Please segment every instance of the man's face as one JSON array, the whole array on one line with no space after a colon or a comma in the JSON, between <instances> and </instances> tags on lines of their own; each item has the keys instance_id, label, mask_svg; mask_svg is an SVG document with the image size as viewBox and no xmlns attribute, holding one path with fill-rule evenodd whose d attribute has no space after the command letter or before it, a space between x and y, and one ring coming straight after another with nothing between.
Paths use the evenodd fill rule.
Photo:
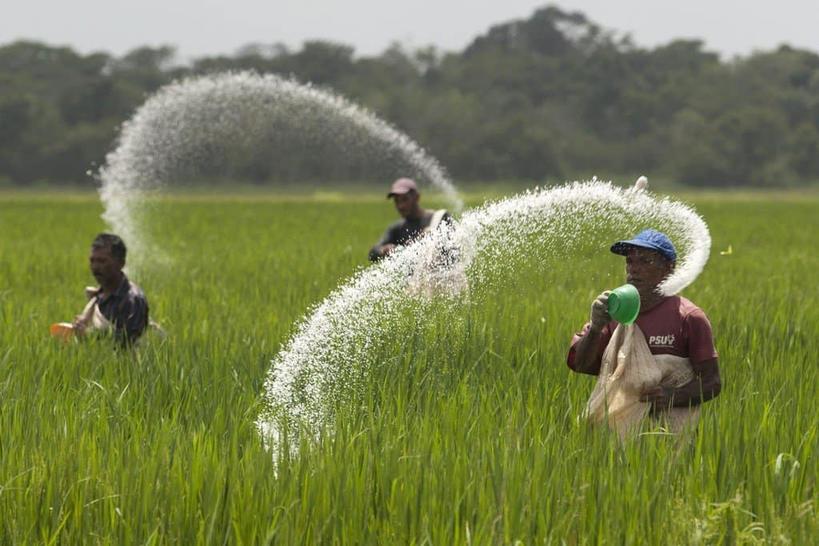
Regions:
<instances>
[{"instance_id":1,"label":"man's face","mask_svg":"<svg viewBox=\"0 0 819 546\"><path fill-rule=\"evenodd\" d=\"M416 208L419 198L419 193L412 191L404 194L397 194L393 196L396 209L403 218L408 218Z\"/></svg>"},{"instance_id":2,"label":"man's face","mask_svg":"<svg viewBox=\"0 0 819 546\"><path fill-rule=\"evenodd\" d=\"M641 296L646 296L655 291L657 286L673 271L674 267L673 263L667 260L657 252L652 250L639 248L630 248L626 256L626 270L627 282L635 286L638 290Z\"/></svg>"},{"instance_id":3,"label":"man's face","mask_svg":"<svg viewBox=\"0 0 819 546\"><path fill-rule=\"evenodd\" d=\"M110 247L106 246L102 247L92 247L89 259L90 270L95 279L101 284L105 284L116 277L124 265L122 261L113 257Z\"/></svg>"}]
</instances>

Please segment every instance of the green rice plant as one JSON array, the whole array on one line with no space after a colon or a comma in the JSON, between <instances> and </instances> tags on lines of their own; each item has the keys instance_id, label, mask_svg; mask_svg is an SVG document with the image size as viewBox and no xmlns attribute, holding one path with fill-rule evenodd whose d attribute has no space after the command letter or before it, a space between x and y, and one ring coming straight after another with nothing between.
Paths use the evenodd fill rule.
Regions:
<instances>
[{"instance_id":1,"label":"green rice plant","mask_svg":"<svg viewBox=\"0 0 819 546\"><path fill-rule=\"evenodd\" d=\"M583 249L577 255L521 264L465 305L432 304L422 318L408 313L371 353L372 365L334 410L332 422L315 438L300 436L297 454L287 444L269 452L255 427L270 360L294 332L296 321L366 263L366 251L394 215L389 204L365 195L342 203L307 197L208 198L176 196L156 202L149 227L170 260L139 268L131 275L148 293L152 316L169 332L166 339L151 334L134 353L115 352L105 339L62 345L47 337L49 323L72 318L84 304L82 288L92 281L86 263L89 242L103 228L95 196L0 195L0 525L1 544L517 544L811 544L819 534L819 493L817 489L819 308L815 238L819 230L819 199L735 199L729 194L693 202L711 227L714 251L705 271L684 294L707 311L714 328L724 382L723 395L705 405L697 433L683 440L653 433L621 446L609 432L590 428L578 418L595 380L569 372L564 359L571 335L583 325L593 296L623 282L623 260L604 249Z\"/></svg>"}]
</instances>

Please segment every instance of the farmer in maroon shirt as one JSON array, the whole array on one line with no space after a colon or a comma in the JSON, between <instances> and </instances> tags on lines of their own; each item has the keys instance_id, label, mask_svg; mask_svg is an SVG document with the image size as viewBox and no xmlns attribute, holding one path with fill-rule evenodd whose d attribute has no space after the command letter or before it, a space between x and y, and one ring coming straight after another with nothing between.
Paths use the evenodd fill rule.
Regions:
<instances>
[{"instance_id":1,"label":"farmer in maroon shirt","mask_svg":"<svg viewBox=\"0 0 819 546\"><path fill-rule=\"evenodd\" d=\"M711 326L705 313L689 300L678 295L664 296L658 291L658 285L673 272L676 261L676 251L670 239L663 233L653 230L645 230L630 240L617 242L611 248L612 252L626 257L626 281L635 286L640 294L640 314L635 322L643 333L653 355L672 355L689 359L694 371L694 379L680 388L657 387L642 393L641 400L652 404L652 412L656 413L670 407L686 407L698 405L717 396L721 389L718 355L713 343ZM601 358L617 325L610 317L607 310L608 290L594 300L591 307L590 322L573 338L567 360L569 367L575 372L596 375L600 372Z\"/></svg>"}]
</instances>

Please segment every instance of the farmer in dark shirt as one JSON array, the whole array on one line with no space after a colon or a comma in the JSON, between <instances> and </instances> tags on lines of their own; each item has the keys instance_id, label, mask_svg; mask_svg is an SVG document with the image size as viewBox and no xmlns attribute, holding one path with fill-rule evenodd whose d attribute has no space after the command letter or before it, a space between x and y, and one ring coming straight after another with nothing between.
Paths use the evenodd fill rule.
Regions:
<instances>
[{"instance_id":1,"label":"farmer in dark shirt","mask_svg":"<svg viewBox=\"0 0 819 546\"><path fill-rule=\"evenodd\" d=\"M420 205L420 195L416 183L408 178L400 178L393 183L387 198L393 198L396 209L403 219L396 222L389 226L378 243L369 252L369 261L377 261L387 256L398 247L407 245L426 231L435 229L443 221L448 223L452 221L451 216L444 210L435 211L423 209Z\"/></svg>"},{"instance_id":2,"label":"farmer in dark shirt","mask_svg":"<svg viewBox=\"0 0 819 546\"><path fill-rule=\"evenodd\" d=\"M149 307L145 295L137 285L130 281L122 270L125 264L126 248L121 238L112 234L102 233L95 238L92 244L89 262L91 272L99 283L99 287L86 289L89 300L83 313L75 317L73 324L75 333L80 336L90 331L110 331L121 346L130 345L137 341L149 324Z\"/></svg>"}]
</instances>

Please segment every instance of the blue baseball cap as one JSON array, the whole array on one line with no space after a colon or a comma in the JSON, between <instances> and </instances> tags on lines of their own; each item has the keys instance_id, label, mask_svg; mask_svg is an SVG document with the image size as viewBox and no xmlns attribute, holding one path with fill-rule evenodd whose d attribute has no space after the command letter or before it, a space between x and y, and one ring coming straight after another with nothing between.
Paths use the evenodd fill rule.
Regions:
<instances>
[{"instance_id":1,"label":"blue baseball cap","mask_svg":"<svg viewBox=\"0 0 819 546\"><path fill-rule=\"evenodd\" d=\"M668 260L675 263L677 258L677 253L675 248L669 237L663 233L653 229L647 229L642 231L630 240L618 241L611 246L611 252L621 255L627 255L630 248L637 247L653 250L659 253Z\"/></svg>"}]
</instances>

